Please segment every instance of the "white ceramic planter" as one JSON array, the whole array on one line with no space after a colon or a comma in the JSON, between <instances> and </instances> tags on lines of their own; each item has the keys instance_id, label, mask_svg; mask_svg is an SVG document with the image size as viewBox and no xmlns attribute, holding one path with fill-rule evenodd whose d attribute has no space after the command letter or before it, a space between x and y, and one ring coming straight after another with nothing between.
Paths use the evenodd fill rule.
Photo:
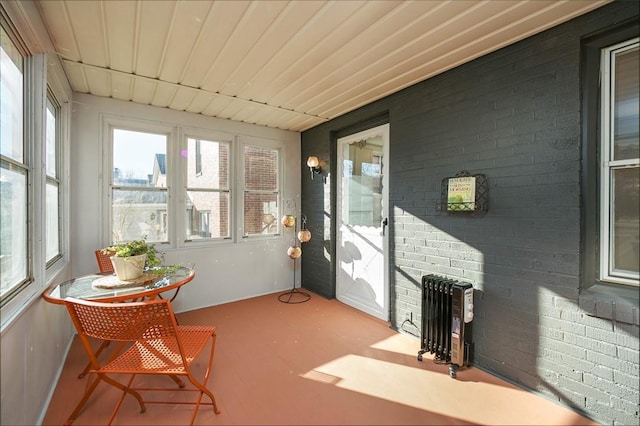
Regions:
<instances>
[{"instance_id":1,"label":"white ceramic planter","mask_svg":"<svg viewBox=\"0 0 640 426\"><path fill-rule=\"evenodd\" d=\"M114 256L110 257L115 273L119 280L126 281L137 279L142 275L146 261L146 253L141 255L126 257L118 257Z\"/></svg>"}]
</instances>

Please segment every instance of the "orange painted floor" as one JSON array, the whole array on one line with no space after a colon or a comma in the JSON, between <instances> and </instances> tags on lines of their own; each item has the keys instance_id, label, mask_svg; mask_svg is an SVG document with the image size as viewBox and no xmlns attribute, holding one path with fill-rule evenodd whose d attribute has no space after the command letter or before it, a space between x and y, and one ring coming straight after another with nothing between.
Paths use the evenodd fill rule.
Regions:
<instances>
[{"instance_id":1,"label":"orange painted floor","mask_svg":"<svg viewBox=\"0 0 640 426\"><path fill-rule=\"evenodd\" d=\"M382 322L334 300L327 300L314 294L308 303L283 305L273 294L265 296L179 314L179 324L211 324L217 327L218 340L212 377L208 387L214 392L222 412L216 416L210 407L201 407L194 423L205 425L434 425L471 424L496 425L578 425L597 424L564 407L472 367L459 370L456 380L449 377L447 365L437 365L427 355L421 363L416 358L420 343L416 338L395 332ZM84 391L88 378L77 379L87 359L77 338L73 344L43 424L62 425ZM146 413L139 413L133 398L127 396L113 424L121 425L181 425L189 422L193 407L185 405L147 405ZM107 421L120 392L102 382L74 425L102 425ZM203 371L204 358L195 368L199 377ZM181 398L183 394L172 393L171 398Z\"/></svg>"}]
</instances>

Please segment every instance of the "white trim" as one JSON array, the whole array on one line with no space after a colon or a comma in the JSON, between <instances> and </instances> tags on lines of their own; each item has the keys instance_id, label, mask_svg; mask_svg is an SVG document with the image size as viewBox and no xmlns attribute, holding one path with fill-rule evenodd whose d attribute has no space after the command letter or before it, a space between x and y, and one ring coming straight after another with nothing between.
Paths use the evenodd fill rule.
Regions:
<instances>
[{"instance_id":1,"label":"white trim","mask_svg":"<svg viewBox=\"0 0 640 426\"><path fill-rule=\"evenodd\" d=\"M277 237L284 237L283 232L280 222L281 216L285 214L285 198L283 194L285 195L284 164L286 164L285 157L285 145L281 141L245 136L239 136L236 153L237 175L236 183L237 185L235 202L237 225L233 240L239 242L252 240L267 239ZM248 146L251 147L259 147L276 151L278 155L278 188L276 220L278 224L278 232L274 234L257 234L245 235L244 230L244 201L245 187L244 148ZM300 204L294 201L295 211L292 213L299 218L300 214Z\"/></svg>"},{"instance_id":2,"label":"white trim","mask_svg":"<svg viewBox=\"0 0 640 426\"><path fill-rule=\"evenodd\" d=\"M614 192L611 187L613 171L629 167L638 167L639 163L638 159L613 160L613 143L615 130L613 125L615 112L613 95L615 91L615 56L624 52L638 47L639 38L636 38L602 49L601 58L601 123L600 146L601 159L600 166L600 234L599 279L603 281L634 286L639 286L640 274L634 274L623 271L613 271L612 248L613 242L611 209L614 204Z\"/></svg>"},{"instance_id":3,"label":"white trim","mask_svg":"<svg viewBox=\"0 0 640 426\"><path fill-rule=\"evenodd\" d=\"M167 182L167 213L169 218L167 236L167 242L155 243L163 246L160 250L164 250L165 247L174 248L177 234L176 211L176 203L171 201L174 197L175 185L173 176L174 170L178 170L177 161L178 155L174 155L172 147L177 146L177 127L142 119L131 119L101 114L102 142L102 167L101 180L102 194L101 201L103 205L101 211L102 218L100 222L103 226L102 233L102 246L107 246L113 243L112 238L113 221L112 212L111 188L113 180L113 133L114 129L161 135L166 137L166 173L168 177Z\"/></svg>"},{"instance_id":4,"label":"white trim","mask_svg":"<svg viewBox=\"0 0 640 426\"><path fill-rule=\"evenodd\" d=\"M63 257L54 263L47 270L45 241L46 237L46 217L44 213L46 206L46 174L44 153L46 144L45 135L46 122L45 118L48 96L48 58L45 53L23 56L25 66L23 71L24 111L24 163L27 173L27 276L31 281L2 306L2 317L0 329L4 330L13 321L20 316L24 309L37 299L41 293L69 262L69 237L61 233L61 249ZM59 156L61 163L68 154L69 121L68 112L64 114L61 106L59 125ZM60 202L61 227L68 223L68 175L58 177L61 185ZM53 95L66 97L66 94L52 90ZM64 164L59 164L59 170L63 170Z\"/></svg>"},{"instance_id":5,"label":"white trim","mask_svg":"<svg viewBox=\"0 0 640 426\"><path fill-rule=\"evenodd\" d=\"M196 239L189 241L184 240L186 236L185 219L186 208L179 208L177 214L177 223L182 224L182 233L176 242L178 247L195 247L208 246L222 244L228 244L234 241L234 228L236 220L234 205L234 201L236 186L234 176L236 165L235 159L236 155L237 136L233 134L212 130L193 127L178 127L179 149L180 152L188 152L188 138L210 141L224 142L229 144L229 169L228 173L229 187L229 237L218 237L212 238ZM188 164L178 170L177 183L177 188L181 189L177 193L178 200L178 204L186 207L186 198L187 182Z\"/></svg>"},{"instance_id":6,"label":"white trim","mask_svg":"<svg viewBox=\"0 0 640 426\"><path fill-rule=\"evenodd\" d=\"M243 150L246 145L278 150L278 182L278 218L282 214L283 195L285 190L284 169L286 162L286 143L280 140L251 136L240 136L225 132L189 126L170 125L145 119L127 118L105 114L100 114L101 125L102 170L100 174L102 193L101 223L105 228L101 230L102 246L111 245L112 214L111 203L111 184L113 177L113 145L112 137L113 129L119 129L167 135L167 184L169 221L168 242L158 247L162 251L183 247L204 247L243 242L249 240L279 237L281 233L269 235L252 235L243 239L243 197L244 181ZM208 140L218 140L230 143L230 238L216 238L201 240L185 241L185 198L187 165L177 153L187 148L187 139L193 137Z\"/></svg>"}]
</instances>

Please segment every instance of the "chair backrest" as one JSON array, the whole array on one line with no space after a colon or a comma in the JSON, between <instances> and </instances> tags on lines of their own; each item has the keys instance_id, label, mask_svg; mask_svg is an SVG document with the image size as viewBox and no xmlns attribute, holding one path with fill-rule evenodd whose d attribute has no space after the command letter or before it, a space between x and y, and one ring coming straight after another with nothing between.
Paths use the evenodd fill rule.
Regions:
<instances>
[{"instance_id":1,"label":"chair backrest","mask_svg":"<svg viewBox=\"0 0 640 426\"><path fill-rule=\"evenodd\" d=\"M100 273L110 272L114 271L113 265L110 258L113 254L113 252L106 252L104 254L102 250L95 250L95 254L99 269Z\"/></svg>"},{"instance_id":2,"label":"chair backrest","mask_svg":"<svg viewBox=\"0 0 640 426\"><path fill-rule=\"evenodd\" d=\"M122 341L134 341L154 339L177 335L177 326L172 308L169 301L165 299L152 300L141 302L117 303L106 303L89 301L71 298L66 298L65 303L74 324L81 338L88 336L101 340Z\"/></svg>"}]
</instances>

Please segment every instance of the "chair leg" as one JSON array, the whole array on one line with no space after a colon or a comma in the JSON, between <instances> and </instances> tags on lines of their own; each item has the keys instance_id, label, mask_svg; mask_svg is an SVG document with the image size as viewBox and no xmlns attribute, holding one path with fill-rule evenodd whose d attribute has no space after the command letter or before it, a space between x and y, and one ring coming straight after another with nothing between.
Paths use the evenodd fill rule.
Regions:
<instances>
[{"instance_id":1,"label":"chair leg","mask_svg":"<svg viewBox=\"0 0 640 426\"><path fill-rule=\"evenodd\" d=\"M214 394L206 387L210 375L214 357L215 353L216 338L217 336L213 333L212 338L208 366L203 379L202 383L198 382L191 374L189 370L187 377L192 384L198 388L200 392L192 418L191 424L193 424L202 399L203 394L206 394L208 396L212 403L215 414L220 414L221 411L218 406Z\"/></svg>"},{"instance_id":2,"label":"chair leg","mask_svg":"<svg viewBox=\"0 0 640 426\"><path fill-rule=\"evenodd\" d=\"M103 341L95 353L96 358L108 347L110 342L108 341ZM91 368L92 367L91 362L89 362L81 373L77 376L79 379L85 377Z\"/></svg>"},{"instance_id":3,"label":"chair leg","mask_svg":"<svg viewBox=\"0 0 640 426\"><path fill-rule=\"evenodd\" d=\"M96 388L100 381L102 380L101 377L96 377L94 381L89 385L80 401L76 406L74 410L68 418L65 423L65 425L71 425L76 418L87 401Z\"/></svg>"},{"instance_id":4,"label":"chair leg","mask_svg":"<svg viewBox=\"0 0 640 426\"><path fill-rule=\"evenodd\" d=\"M131 395L137 399L140 406L140 411L141 413L145 412L146 408L145 407L144 402L140 394L134 390L130 389L130 385L134 378L135 374L132 375L127 386L124 385L109 377L103 373L98 373L102 380L123 391L123 395L122 400L127 393ZM118 408L121 402L121 400L118 404Z\"/></svg>"},{"instance_id":5,"label":"chair leg","mask_svg":"<svg viewBox=\"0 0 640 426\"><path fill-rule=\"evenodd\" d=\"M117 387L122 389L123 391L117 403L107 424L109 426L111 425L125 397L128 393L135 397L138 401L140 405L140 413L144 413L146 410L144 403L139 393L131 389L131 385L136 375L132 374L126 386L124 386L112 379L111 379L105 375L104 380L113 385Z\"/></svg>"},{"instance_id":6,"label":"chair leg","mask_svg":"<svg viewBox=\"0 0 640 426\"><path fill-rule=\"evenodd\" d=\"M185 386L185 384L178 376L174 375L169 375L170 378L177 384L178 384L179 388L184 388Z\"/></svg>"},{"instance_id":7,"label":"chair leg","mask_svg":"<svg viewBox=\"0 0 640 426\"><path fill-rule=\"evenodd\" d=\"M206 394L212 402L215 414L220 414L221 410L218 408L215 396L213 394L210 390L206 388L206 384L203 385L196 380L189 374L187 377L193 385L197 387L200 391L200 393L197 401L192 420L192 424L195 416L200 405L203 394Z\"/></svg>"}]
</instances>

